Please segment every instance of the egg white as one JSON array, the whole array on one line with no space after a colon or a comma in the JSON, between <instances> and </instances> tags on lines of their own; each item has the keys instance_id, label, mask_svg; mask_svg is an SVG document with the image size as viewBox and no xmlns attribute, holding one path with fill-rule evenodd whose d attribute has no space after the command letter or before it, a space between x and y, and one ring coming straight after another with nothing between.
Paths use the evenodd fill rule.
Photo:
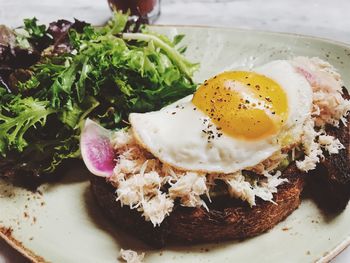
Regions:
<instances>
[{"instance_id":1,"label":"egg white","mask_svg":"<svg viewBox=\"0 0 350 263\"><path fill-rule=\"evenodd\" d=\"M283 89L287 96L289 114L286 123L282 128L278 136L281 144L282 142L282 147L286 147L283 142L283 138L289 137L288 144L298 142L303 132L303 125L306 119L310 118L311 116L313 97L313 93L312 88L306 78L297 71L293 65L293 62L286 60L276 60L254 69L254 72L267 76L277 82Z\"/></svg>"},{"instance_id":2,"label":"egg white","mask_svg":"<svg viewBox=\"0 0 350 263\"><path fill-rule=\"evenodd\" d=\"M287 95L288 103L288 117L278 134L259 140L249 141L236 138L223 134L219 137L220 132L207 115L195 108L191 101L192 95L174 103L158 111L146 113L132 113L129 117L133 133L138 143L163 162L181 170L214 173L232 173L258 164L271 156L280 149L299 140L302 133L302 125L311 114L312 98L312 89L307 80L295 70L289 61L277 60L251 70L257 73L262 74L276 81L284 90ZM215 139L208 139L208 130L212 131Z\"/></svg>"}]
</instances>

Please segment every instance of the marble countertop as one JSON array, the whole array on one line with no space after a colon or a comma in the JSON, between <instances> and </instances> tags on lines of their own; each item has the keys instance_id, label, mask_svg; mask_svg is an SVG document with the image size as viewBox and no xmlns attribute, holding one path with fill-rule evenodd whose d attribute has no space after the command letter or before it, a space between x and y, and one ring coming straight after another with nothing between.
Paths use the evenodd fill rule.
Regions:
<instances>
[{"instance_id":1,"label":"marble countertop","mask_svg":"<svg viewBox=\"0 0 350 263\"><path fill-rule=\"evenodd\" d=\"M223 26L260 29L264 30L305 34L323 37L350 43L350 19L347 19L350 2L346 0L271 0L267 1L259 0L162 0L162 14L157 23L162 24L189 24ZM110 12L106 1L102 0L95 1L79 0L33 0L29 1L13 0L0 0L0 23L15 26L20 25L24 17L35 16L43 22L49 22L58 18L71 18L76 17L97 24L102 24L108 19Z\"/></svg>"},{"instance_id":2,"label":"marble countertop","mask_svg":"<svg viewBox=\"0 0 350 263\"><path fill-rule=\"evenodd\" d=\"M263 30L304 34L322 37L344 42L350 43L350 19L348 19L348 13L350 9L350 0L270 0L266 1L261 0L162 0L162 13L157 24L187 24L221 26L258 29ZM35 16L41 21L46 23L59 18L71 19L75 17L97 24L103 24L111 16L106 0L89 1L85 0L33 0L29 1L17 0L0 0L0 23L15 27L21 25L23 18ZM11 262L11 263L26 261L2 241L0 241L0 263ZM339 263L350 262L350 247L332 261Z\"/></svg>"}]
</instances>

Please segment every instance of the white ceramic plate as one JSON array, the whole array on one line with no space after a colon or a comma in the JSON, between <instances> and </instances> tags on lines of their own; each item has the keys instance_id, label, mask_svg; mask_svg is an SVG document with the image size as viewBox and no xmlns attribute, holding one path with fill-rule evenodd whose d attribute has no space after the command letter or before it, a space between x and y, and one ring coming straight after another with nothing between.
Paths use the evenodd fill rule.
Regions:
<instances>
[{"instance_id":1,"label":"white ceramic plate","mask_svg":"<svg viewBox=\"0 0 350 263\"><path fill-rule=\"evenodd\" d=\"M5 180L0 180L0 235L25 255L35 261L42 262L116 262L120 248L137 250L146 252L145 262L303 262L328 261L343 249L350 243L350 206L342 213L335 217L329 217L322 214L311 200L303 200L302 205L294 213L268 233L240 242L229 242L196 246L178 247L170 247L163 250L151 250L141 243L126 234L121 233L114 227L112 222L102 216L90 192L85 169L79 166L65 175L64 180L59 183L40 186L40 193L32 193L9 184ZM317 56L328 61L338 68L344 79L346 85L350 86L350 46L343 44L315 38L295 35L231 29L224 29L201 27L167 27L158 26L153 29L171 36L181 33L187 34L185 41L188 46L187 55L191 60L201 62L201 68L195 77L198 82L228 68L239 67L247 68L267 62L274 59L287 58L300 55L307 56Z\"/></svg>"}]
</instances>

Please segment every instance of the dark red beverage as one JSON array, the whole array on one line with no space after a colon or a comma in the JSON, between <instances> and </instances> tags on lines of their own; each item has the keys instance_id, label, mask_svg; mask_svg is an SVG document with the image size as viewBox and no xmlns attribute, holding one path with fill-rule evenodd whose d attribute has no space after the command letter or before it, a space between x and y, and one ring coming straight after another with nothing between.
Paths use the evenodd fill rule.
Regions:
<instances>
[{"instance_id":1,"label":"dark red beverage","mask_svg":"<svg viewBox=\"0 0 350 263\"><path fill-rule=\"evenodd\" d=\"M131 15L139 16L145 18L147 18L153 21L159 16L160 10L160 0L108 0L110 8L114 10L120 10L124 12L124 13L130 10Z\"/></svg>"}]
</instances>

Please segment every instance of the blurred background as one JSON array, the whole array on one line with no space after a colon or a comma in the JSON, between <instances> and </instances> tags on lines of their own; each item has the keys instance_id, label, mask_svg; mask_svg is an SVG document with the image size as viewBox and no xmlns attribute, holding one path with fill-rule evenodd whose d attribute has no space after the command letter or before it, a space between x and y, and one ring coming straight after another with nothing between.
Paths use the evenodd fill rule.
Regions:
<instances>
[{"instance_id":1,"label":"blurred background","mask_svg":"<svg viewBox=\"0 0 350 263\"><path fill-rule=\"evenodd\" d=\"M226 27L234 27L250 29L306 34L344 42L350 43L350 20L349 16L350 0L231 0L161 0L161 15L154 23L159 24L171 24L204 25ZM0 24L5 24L14 27L21 25L23 18L36 16L41 22L46 23L63 18L68 19L77 18L88 21L96 25L100 25L106 22L112 13L106 0L33 0L29 1L17 0L0 0ZM0 241L0 263L11 262L25 262L24 259L7 246L4 241ZM350 262L350 249L348 249L332 262L341 263Z\"/></svg>"},{"instance_id":2,"label":"blurred background","mask_svg":"<svg viewBox=\"0 0 350 263\"><path fill-rule=\"evenodd\" d=\"M162 0L161 5L162 13L156 24L190 24L235 27L284 32L298 33L319 36L350 43L350 21L349 17L350 1L344 0L262 0ZM58 18L69 18L76 17L97 24L103 24L109 17L110 11L107 0L97 0L93 1L83 0L33 0L29 1L17 0L0 0L0 23L16 26L21 24L22 18L35 15L43 22L49 22Z\"/></svg>"}]
</instances>

